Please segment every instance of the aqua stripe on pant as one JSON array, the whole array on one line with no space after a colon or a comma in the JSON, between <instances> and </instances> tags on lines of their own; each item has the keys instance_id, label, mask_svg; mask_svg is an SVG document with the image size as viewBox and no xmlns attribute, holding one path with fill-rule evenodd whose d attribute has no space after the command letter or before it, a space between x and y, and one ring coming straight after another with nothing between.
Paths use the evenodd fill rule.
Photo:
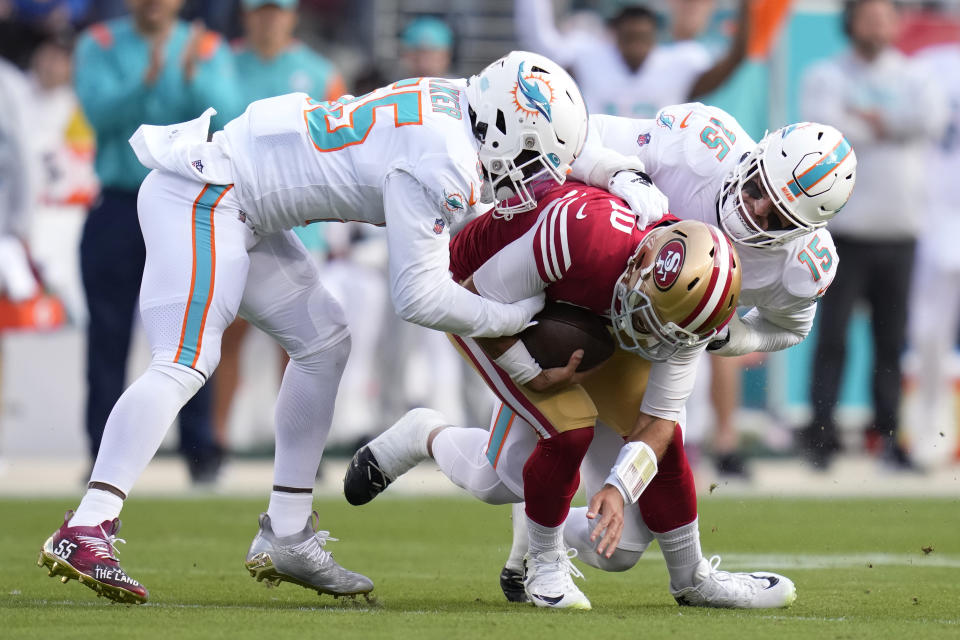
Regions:
<instances>
[{"instance_id":1,"label":"aqua stripe on pant","mask_svg":"<svg viewBox=\"0 0 960 640\"><path fill-rule=\"evenodd\" d=\"M216 185L205 185L194 204L192 213L193 237L193 268L190 295L185 314L180 344L176 358L176 363L190 367L195 367L202 343L202 336L208 310L212 298L215 280L215 247L214 210L221 197L231 187Z\"/></svg>"}]
</instances>

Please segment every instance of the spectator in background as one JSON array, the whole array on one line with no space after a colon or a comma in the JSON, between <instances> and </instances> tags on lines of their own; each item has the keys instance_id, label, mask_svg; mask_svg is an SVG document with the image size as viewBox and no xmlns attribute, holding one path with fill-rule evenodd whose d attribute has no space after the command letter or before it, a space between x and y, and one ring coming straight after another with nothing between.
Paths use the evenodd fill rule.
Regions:
<instances>
[{"instance_id":1,"label":"spectator in background","mask_svg":"<svg viewBox=\"0 0 960 640\"><path fill-rule=\"evenodd\" d=\"M31 298L38 292L39 286L32 272L25 249L25 242L35 198L37 183L37 164L30 148L28 137L33 126L30 109L29 87L22 72L6 60L0 59L0 295L17 302Z\"/></svg>"},{"instance_id":2,"label":"spectator in background","mask_svg":"<svg viewBox=\"0 0 960 640\"><path fill-rule=\"evenodd\" d=\"M593 32L581 31L560 34L555 25L550 0L515 0L516 33L522 47L546 55L571 70L580 87L590 112L651 119L662 106L691 101L716 89L730 77L746 56L749 17L748 0L741 0L738 26L726 54L714 63L704 46L692 39L665 45L658 45L658 20L656 14L645 5L629 5L622 8L609 20L611 38L598 38ZM681 35L687 35L690 27L680 30Z\"/></svg>"},{"instance_id":3,"label":"spectator in background","mask_svg":"<svg viewBox=\"0 0 960 640\"><path fill-rule=\"evenodd\" d=\"M960 191L960 41L922 49L916 56L947 94L950 110L948 127L927 156L925 176L926 205L925 218L918 239L916 270L911 288L908 327L909 343L917 357L915 410L912 415L914 441L911 447L911 461L922 468L932 468L945 463L957 444L957 425L960 418L953 405L949 371L950 359L956 347L960 325Z\"/></svg>"},{"instance_id":4,"label":"spectator in background","mask_svg":"<svg viewBox=\"0 0 960 640\"><path fill-rule=\"evenodd\" d=\"M235 48L235 62L244 104L265 98L292 92L303 92L318 100L332 101L346 93L342 77L329 60L293 37L297 21L297 0L242 0L244 38Z\"/></svg>"},{"instance_id":5,"label":"spectator in background","mask_svg":"<svg viewBox=\"0 0 960 640\"><path fill-rule=\"evenodd\" d=\"M91 458L95 459L109 412L123 391L131 333L145 258L145 249L137 215L137 191L148 170L138 162L127 140L141 123L168 124L194 119L209 106L217 107L221 126L241 110L230 51L216 34L176 19L183 0L127 0L131 15L95 25L83 34L77 46L75 82L77 96L97 136L96 168L102 187L100 201L91 209L84 227L80 248L81 272L89 310L87 365L88 392L86 418ZM213 440L209 417L209 396L199 395L181 413L180 444L194 482L210 482L216 477L220 457Z\"/></svg>"},{"instance_id":6,"label":"spectator in background","mask_svg":"<svg viewBox=\"0 0 960 640\"><path fill-rule=\"evenodd\" d=\"M874 419L866 437L869 449L873 440L887 462L897 468L909 468L909 461L897 441L901 380L900 356L904 348L908 293L915 253L916 239L924 212L923 189L927 145L941 134L946 118L946 104L931 78L892 46L899 29L899 13L891 0L851 0L844 9L844 28L852 46L847 52L809 68L803 79L802 118L832 124L844 132L858 155L859 187L842 214L831 220L829 227L844 263L822 301L811 388L812 422L798 435L802 455L816 468L826 468L840 447L834 415L845 358L847 328L855 303L863 299L870 307L874 355L872 387Z\"/></svg>"},{"instance_id":7,"label":"spectator in background","mask_svg":"<svg viewBox=\"0 0 960 640\"><path fill-rule=\"evenodd\" d=\"M401 35L402 61L405 70L410 77L449 77L451 70L453 43L453 34L449 26L437 17L421 16L411 21L406 27Z\"/></svg>"},{"instance_id":8,"label":"spectator in background","mask_svg":"<svg viewBox=\"0 0 960 640\"><path fill-rule=\"evenodd\" d=\"M94 134L82 112L73 88L73 57L74 39L70 32L48 33L32 54L27 78L30 92L32 125L27 140L40 171L35 211L31 223L31 256L46 288L63 302L68 316L81 327L86 325L87 311L77 258L81 231L87 211L96 199L99 189L94 168Z\"/></svg>"},{"instance_id":9,"label":"spectator in background","mask_svg":"<svg viewBox=\"0 0 960 640\"><path fill-rule=\"evenodd\" d=\"M234 46L234 60L242 103L246 105L257 100L293 92L303 92L318 100L332 101L346 93L342 77L330 61L294 37L297 20L298 0L242 0L244 38ZM248 321L238 317L223 334L220 363L214 378L213 403L213 421L215 438L221 451L228 450L229 416L240 380L240 348L250 328ZM307 248L316 253L323 251L322 222L294 229ZM286 365L286 352L280 349L279 364L281 373Z\"/></svg>"}]
</instances>

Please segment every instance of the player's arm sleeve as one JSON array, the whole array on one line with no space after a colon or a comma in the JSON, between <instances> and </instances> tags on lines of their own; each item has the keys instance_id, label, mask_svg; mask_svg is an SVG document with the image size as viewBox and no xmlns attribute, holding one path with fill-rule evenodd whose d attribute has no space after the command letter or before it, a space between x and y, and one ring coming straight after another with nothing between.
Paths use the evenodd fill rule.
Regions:
<instances>
[{"instance_id":1,"label":"player's arm sleeve","mask_svg":"<svg viewBox=\"0 0 960 640\"><path fill-rule=\"evenodd\" d=\"M535 296L544 290L548 283L541 279L532 245L540 225L536 225L523 235L506 246L491 257L473 274L474 285L481 296L498 302L509 303L526 299Z\"/></svg>"},{"instance_id":2,"label":"player's arm sleeve","mask_svg":"<svg viewBox=\"0 0 960 640\"><path fill-rule=\"evenodd\" d=\"M85 116L98 133L131 131L146 120L146 108L153 90L143 83L143 72L124 78L110 61L107 50L90 35L85 33L78 43L75 56L75 73L74 80L75 90Z\"/></svg>"},{"instance_id":3,"label":"player's arm sleeve","mask_svg":"<svg viewBox=\"0 0 960 640\"><path fill-rule=\"evenodd\" d=\"M741 318L735 315L728 325L729 331L728 342L718 349L711 350L712 354L723 356L738 356L756 352L767 352L780 351L796 345L803 341L811 330L817 307L815 300L789 309L775 310L754 307Z\"/></svg>"},{"instance_id":4,"label":"player's arm sleeve","mask_svg":"<svg viewBox=\"0 0 960 640\"><path fill-rule=\"evenodd\" d=\"M521 47L546 56L562 66L570 66L588 48L584 46L586 37L582 34L562 34L557 30L551 0L514 0L514 14L516 35Z\"/></svg>"},{"instance_id":5,"label":"player's arm sleeve","mask_svg":"<svg viewBox=\"0 0 960 640\"><path fill-rule=\"evenodd\" d=\"M449 273L449 225L444 224L441 232L436 232L436 206L432 204L422 186L412 175L402 171L394 171L387 176L384 187L389 273L391 297L397 313L405 320L434 329L472 337L493 337L518 333L526 324L534 311L520 305L504 304L475 295L453 281Z\"/></svg>"},{"instance_id":6,"label":"player's arm sleeve","mask_svg":"<svg viewBox=\"0 0 960 640\"><path fill-rule=\"evenodd\" d=\"M638 146L636 142L639 133L648 125L650 121L598 114L589 116L588 135L581 154L572 164L571 177L592 186L604 189L608 188L610 179L617 172L623 170L646 171L645 162L641 155L643 148Z\"/></svg>"},{"instance_id":7,"label":"player's arm sleeve","mask_svg":"<svg viewBox=\"0 0 960 640\"><path fill-rule=\"evenodd\" d=\"M240 90L240 84L235 70L232 53L223 39L214 32L206 32L201 38L215 40L215 44L206 45L213 49L209 57L199 62L194 75L188 86L193 98L194 110L199 113L211 106L217 110L217 115L213 118L211 126L212 130L222 129L226 123L242 113L245 107Z\"/></svg>"},{"instance_id":8,"label":"player's arm sleeve","mask_svg":"<svg viewBox=\"0 0 960 640\"><path fill-rule=\"evenodd\" d=\"M655 417L673 421L678 419L693 389L696 378L696 374L704 347L700 347L693 349L683 349L666 362L659 362L652 365L641 407L642 412Z\"/></svg>"}]
</instances>

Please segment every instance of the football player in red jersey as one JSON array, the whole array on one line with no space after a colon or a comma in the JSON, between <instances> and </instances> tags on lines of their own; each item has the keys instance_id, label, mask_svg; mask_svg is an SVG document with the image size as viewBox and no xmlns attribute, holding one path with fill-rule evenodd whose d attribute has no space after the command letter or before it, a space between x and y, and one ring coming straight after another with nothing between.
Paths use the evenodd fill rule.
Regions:
<instances>
[{"instance_id":1,"label":"football player in red jersey","mask_svg":"<svg viewBox=\"0 0 960 640\"><path fill-rule=\"evenodd\" d=\"M379 494L394 479L425 458L433 457L452 481L488 503L516 502L525 497L530 550L524 593L535 605L556 608L590 608L590 603L570 578L579 573L569 561L562 528L579 481L579 468L594 437L604 433L603 442L584 469L604 468L604 475L587 474L588 493L607 485L602 497L591 501L591 517L599 522L588 535L610 559L621 537L623 501L640 501L640 511L654 516L665 507L659 487L680 485L695 510L696 499L691 472L682 449L682 408L692 384L699 354L733 315L740 287L739 259L728 240L716 227L693 221L675 223L672 218L651 229L637 229L635 216L621 200L600 189L570 183L541 197L537 212L504 220L485 215L468 225L450 244L453 276L482 295L503 301L528 291L545 291L549 300L577 305L609 318L620 346L613 358L587 377L574 373L583 353L575 353L564 368L541 370L516 337L484 341L454 337L454 342L503 401L490 430L450 428L442 414L421 408L413 411L356 454L345 479L345 491L350 502L361 505ZM793 600L794 587L788 579L770 574L734 574L765 588L780 585L771 595L778 606ZM722 573L706 562L705 573ZM618 462L608 477L605 472L615 458ZM638 526L627 521L628 534ZM595 429L598 420L608 428Z\"/></svg>"}]
</instances>

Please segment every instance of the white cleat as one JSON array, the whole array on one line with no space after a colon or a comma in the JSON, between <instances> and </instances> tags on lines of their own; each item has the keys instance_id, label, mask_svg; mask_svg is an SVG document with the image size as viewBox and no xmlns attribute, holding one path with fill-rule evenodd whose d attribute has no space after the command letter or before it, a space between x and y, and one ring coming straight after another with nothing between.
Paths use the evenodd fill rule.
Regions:
<instances>
[{"instance_id":1,"label":"white cleat","mask_svg":"<svg viewBox=\"0 0 960 640\"><path fill-rule=\"evenodd\" d=\"M671 587L671 592L680 606L690 606L747 609L778 608L787 607L796 600L796 588L791 580L783 576L769 572L733 573L716 569L722 559L716 555L709 560L702 558L694 574L695 586L674 591Z\"/></svg>"},{"instance_id":2,"label":"white cleat","mask_svg":"<svg viewBox=\"0 0 960 640\"><path fill-rule=\"evenodd\" d=\"M421 462L429 458L427 443L430 434L434 429L451 424L443 414L432 409L418 408L410 411L376 438L356 452L344 476L344 493L349 503L355 505L365 504L374 498L395 480Z\"/></svg>"},{"instance_id":3,"label":"white cleat","mask_svg":"<svg viewBox=\"0 0 960 640\"><path fill-rule=\"evenodd\" d=\"M591 603L574 583L572 577L584 578L583 573L571 563L570 559L577 555L576 549L569 549L565 551L548 551L531 558L526 558L527 574L524 584L526 593L532 603L537 607L552 608L566 608L587 610L591 609Z\"/></svg>"}]
</instances>

